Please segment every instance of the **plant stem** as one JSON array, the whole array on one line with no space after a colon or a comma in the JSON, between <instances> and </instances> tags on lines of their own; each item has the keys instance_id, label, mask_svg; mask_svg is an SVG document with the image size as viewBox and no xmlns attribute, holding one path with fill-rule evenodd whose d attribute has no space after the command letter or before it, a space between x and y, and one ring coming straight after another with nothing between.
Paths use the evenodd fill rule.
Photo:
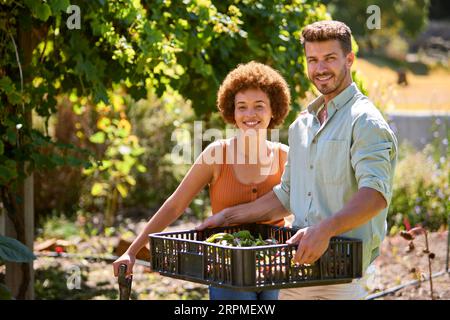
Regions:
<instances>
[{"instance_id":1,"label":"plant stem","mask_svg":"<svg viewBox=\"0 0 450 320\"><path fill-rule=\"evenodd\" d=\"M448 213L447 230L447 244L446 261L446 267L445 271L448 273L450 273L449 263L450 247L450 213Z\"/></svg>"},{"instance_id":2,"label":"plant stem","mask_svg":"<svg viewBox=\"0 0 450 320\"><path fill-rule=\"evenodd\" d=\"M430 291L431 299L434 300L433 286L432 279L432 275L431 262L429 246L428 241L428 235L426 230L424 230L425 239L426 245L426 251L428 256L428 260L430 281Z\"/></svg>"}]
</instances>

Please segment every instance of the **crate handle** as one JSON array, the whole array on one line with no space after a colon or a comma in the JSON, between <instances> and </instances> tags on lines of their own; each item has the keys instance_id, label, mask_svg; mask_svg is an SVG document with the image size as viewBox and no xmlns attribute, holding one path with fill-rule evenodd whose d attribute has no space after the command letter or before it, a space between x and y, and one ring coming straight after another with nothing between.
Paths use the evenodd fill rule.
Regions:
<instances>
[{"instance_id":1,"label":"crate handle","mask_svg":"<svg viewBox=\"0 0 450 320\"><path fill-rule=\"evenodd\" d=\"M191 252L178 252L178 272L185 275L189 276L198 277L202 279L205 277L203 272L205 263L204 260L204 255L202 254Z\"/></svg>"}]
</instances>

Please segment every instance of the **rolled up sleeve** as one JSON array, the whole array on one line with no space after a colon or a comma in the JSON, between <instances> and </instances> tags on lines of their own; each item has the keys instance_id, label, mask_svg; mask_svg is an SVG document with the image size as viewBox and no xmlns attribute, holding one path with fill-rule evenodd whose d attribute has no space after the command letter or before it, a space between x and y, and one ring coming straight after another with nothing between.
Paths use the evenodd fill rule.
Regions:
<instances>
[{"instance_id":1,"label":"rolled up sleeve","mask_svg":"<svg viewBox=\"0 0 450 320\"><path fill-rule=\"evenodd\" d=\"M353 141L351 149L351 162L355 173L355 177L359 188L366 187L377 190L385 199L388 207L392 198L393 176L397 158L397 142L395 136L386 123L375 118L370 117L368 114L364 114L356 120L353 133Z\"/></svg>"}]
</instances>

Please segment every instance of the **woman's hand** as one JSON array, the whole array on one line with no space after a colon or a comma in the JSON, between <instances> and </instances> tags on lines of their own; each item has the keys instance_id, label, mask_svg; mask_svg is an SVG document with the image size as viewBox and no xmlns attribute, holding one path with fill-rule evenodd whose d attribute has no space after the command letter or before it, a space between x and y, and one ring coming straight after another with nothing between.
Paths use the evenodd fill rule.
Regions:
<instances>
[{"instance_id":1,"label":"woman's hand","mask_svg":"<svg viewBox=\"0 0 450 320\"><path fill-rule=\"evenodd\" d=\"M127 278L132 275L133 265L134 267L136 256L128 253L129 252L125 252L123 255L113 262L114 276L118 278L120 264L121 265L123 264L127 265L127 269L126 276Z\"/></svg>"},{"instance_id":2,"label":"woman's hand","mask_svg":"<svg viewBox=\"0 0 450 320\"><path fill-rule=\"evenodd\" d=\"M198 226L195 229L199 231L203 230L207 228L211 228L223 226L227 226L229 224L228 223L225 217L225 210L227 210L226 208L218 213L213 215L209 217Z\"/></svg>"},{"instance_id":3,"label":"woman's hand","mask_svg":"<svg viewBox=\"0 0 450 320\"><path fill-rule=\"evenodd\" d=\"M266 194L252 202L241 204L231 207L226 208L208 218L201 224L194 229L201 230L208 228L233 225L237 224L252 223L271 220L280 219L290 214L283 205L272 190Z\"/></svg>"}]
</instances>

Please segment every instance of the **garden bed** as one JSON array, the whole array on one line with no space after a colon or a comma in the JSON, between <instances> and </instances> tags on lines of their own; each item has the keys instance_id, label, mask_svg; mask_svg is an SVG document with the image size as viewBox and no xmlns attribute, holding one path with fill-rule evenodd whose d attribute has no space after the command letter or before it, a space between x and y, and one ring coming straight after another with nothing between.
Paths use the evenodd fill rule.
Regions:
<instances>
[{"instance_id":1,"label":"garden bed","mask_svg":"<svg viewBox=\"0 0 450 320\"><path fill-rule=\"evenodd\" d=\"M36 278L36 299L118 299L118 290L117 279L113 276L111 262L92 259L83 259L51 258L41 257L35 262ZM420 277L421 273L428 274L428 261L426 255L422 252L424 241L420 236L415 240L416 248L414 252L404 253L409 243L399 236L392 236L385 239L382 246L381 255L376 261L378 268L374 281L368 284L372 294L412 281ZM131 299L148 300L155 300L174 299L178 300L203 299L208 299L208 289L205 285L164 277L141 265L135 265ZM430 232L430 249L437 255L432 263L433 274L444 269L446 255L447 231ZM387 300L398 299L430 299L429 288L429 281L406 287L392 294L378 298ZM78 242L77 247L84 248L79 253L94 254L104 254L107 250L112 250L113 244L119 242L117 237L93 237L87 241ZM447 274L433 280L435 295L438 299L450 300L450 278ZM196 223L181 223L168 229L172 231L193 228ZM82 276L78 289L73 278L77 271ZM69 289L67 285L68 278L73 288Z\"/></svg>"},{"instance_id":2,"label":"garden bed","mask_svg":"<svg viewBox=\"0 0 450 320\"><path fill-rule=\"evenodd\" d=\"M408 246L408 242L398 235L385 238L382 245L381 254L376 260L377 272L374 283L371 284L372 293L378 292L422 278L424 273L428 278L428 259L426 254L422 252L425 242L423 237L418 237L414 242L416 247L414 251L406 253ZM429 241L430 251L436 254L434 261L432 259L432 272L436 273L445 269L447 242L447 231L437 231L429 234ZM429 282L427 281L414 285L408 286L392 294L385 296L379 299L392 300L400 300L431 299ZM433 279L433 287L436 299L450 300L450 275L444 275Z\"/></svg>"}]
</instances>

